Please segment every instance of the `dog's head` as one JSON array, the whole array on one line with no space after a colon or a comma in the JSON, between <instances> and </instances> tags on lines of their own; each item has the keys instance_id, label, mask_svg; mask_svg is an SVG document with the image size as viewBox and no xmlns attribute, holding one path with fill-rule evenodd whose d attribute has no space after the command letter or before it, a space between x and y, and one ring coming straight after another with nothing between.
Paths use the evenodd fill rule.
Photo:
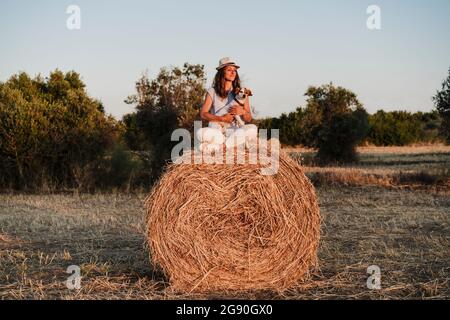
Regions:
<instances>
[{"instance_id":1,"label":"dog's head","mask_svg":"<svg viewBox=\"0 0 450 320\"><path fill-rule=\"evenodd\" d=\"M240 90L237 90L236 99L240 101L240 102L244 102L247 97L252 96L252 91L250 89L246 88L237 88Z\"/></svg>"}]
</instances>

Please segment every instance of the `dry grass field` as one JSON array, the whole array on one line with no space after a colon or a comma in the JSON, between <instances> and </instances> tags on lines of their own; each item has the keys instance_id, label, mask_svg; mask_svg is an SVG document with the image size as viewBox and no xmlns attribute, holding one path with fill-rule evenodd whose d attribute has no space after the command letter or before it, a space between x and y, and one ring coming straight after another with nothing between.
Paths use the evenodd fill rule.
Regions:
<instances>
[{"instance_id":1,"label":"dry grass field","mask_svg":"<svg viewBox=\"0 0 450 320\"><path fill-rule=\"evenodd\" d=\"M316 185L323 219L321 244L319 250L320 269L316 270L311 280L283 292L266 291L258 292L218 292L205 295L196 295L173 292L161 271L152 269L145 244L143 202L146 192L101 194L54 194L48 195L0 194L0 299L191 299L232 298L255 299L425 299L450 298L450 188L449 184L450 148L439 145L436 149L415 147L361 150L361 163L355 166L332 168L317 168L307 163L314 151L293 149L287 151L305 164L307 173ZM71 265L81 266L81 289L69 290L66 286L66 268ZM381 290L367 289L367 267L377 264L381 271Z\"/></svg>"}]
</instances>

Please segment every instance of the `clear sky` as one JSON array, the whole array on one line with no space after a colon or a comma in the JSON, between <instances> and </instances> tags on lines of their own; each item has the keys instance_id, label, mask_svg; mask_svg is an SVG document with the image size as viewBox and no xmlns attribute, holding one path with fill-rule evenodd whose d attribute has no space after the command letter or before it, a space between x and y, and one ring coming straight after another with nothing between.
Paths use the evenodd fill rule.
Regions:
<instances>
[{"instance_id":1,"label":"clear sky","mask_svg":"<svg viewBox=\"0 0 450 320\"><path fill-rule=\"evenodd\" d=\"M0 0L0 82L20 71L45 75L56 68L66 71L75 70L81 74L90 95L103 101L106 111L119 118L124 114L134 110L122 101L134 92L134 83L146 69L152 78L164 66L181 66L184 62L204 64L207 74L207 87L211 84L219 58L226 56L234 57L241 66L240 75L244 85L252 89L254 94L250 103L258 110L258 116L278 116L283 112L289 112L305 103L303 95L309 85L320 85L332 81L355 92L368 111L372 113L379 109L391 110L430 111L433 107L431 97L440 86L450 67L450 0L341 0L292 0L266 1L256 0L234 1L195 0L191 1L97 0ZM65 11L69 5L78 5L81 10L81 30L68 30L65 24L69 16ZM378 5L381 9L381 30L369 30L365 24L369 16L366 12L368 5Z\"/></svg>"}]
</instances>

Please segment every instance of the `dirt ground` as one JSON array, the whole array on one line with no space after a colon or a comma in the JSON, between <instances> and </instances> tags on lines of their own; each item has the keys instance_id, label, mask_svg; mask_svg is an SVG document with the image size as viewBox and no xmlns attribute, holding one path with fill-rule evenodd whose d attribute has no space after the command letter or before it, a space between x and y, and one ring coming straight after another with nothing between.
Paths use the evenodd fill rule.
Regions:
<instances>
[{"instance_id":1,"label":"dirt ground","mask_svg":"<svg viewBox=\"0 0 450 320\"><path fill-rule=\"evenodd\" d=\"M446 170L450 153L431 151L420 153L407 153L396 150L390 153L369 152L358 167L329 169L309 167L305 170L311 174L323 171L358 170L370 174L378 174L380 179L406 172L435 172L440 178L436 180L416 181L416 187L409 188L406 180L400 185L386 185L363 180L347 181L345 176L338 179L334 176L315 180L323 219L321 244L319 249L320 269L315 272L311 280L283 292L262 291L256 292L219 292L206 295L193 295L174 292L161 272L152 268L145 243L143 201L147 193L77 194L28 195L24 194L0 194L0 299L209 299L214 298L275 299L421 299L450 298L450 192L446 184ZM68 289L66 282L70 274L66 272L70 265L80 266L81 275L80 289ZM380 268L381 289L368 289L368 267L374 265ZM308 155L297 150L290 150L300 157ZM443 182L438 188L434 185Z\"/></svg>"}]
</instances>

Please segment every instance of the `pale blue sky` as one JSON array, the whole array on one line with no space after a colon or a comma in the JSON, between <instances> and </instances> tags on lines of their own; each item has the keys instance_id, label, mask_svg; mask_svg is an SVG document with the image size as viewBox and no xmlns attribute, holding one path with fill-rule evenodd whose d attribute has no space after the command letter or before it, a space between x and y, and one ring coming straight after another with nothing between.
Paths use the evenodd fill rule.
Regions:
<instances>
[{"instance_id":1,"label":"pale blue sky","mask_svg":"<svg viewBox=\"0 0 450 320\"><path fill-rule=\"evenodd\" d=\"M185 62L204 64L208 75L207 86L211 84L219 58L225 56L234 57L241 66L240 75L245 85L253 90L252 104L262 116L277 116L304 104L304 93L309 85L320 85L331 81L354 91L369 112L374 112L378 109L393 110L428 111L433 108L431 97L446 76L450 63L450 0L383 0L255 1L227 1L199 0L195 1L91 0L0 0L0 81L4 81L14 73L25 71L33 75L39 73L46 75L56 68L66 71L75 70L81 74L90 94L104 102L106 111L119 118L124 114L133 111L133 107L122 102L127 96L134 93L134 83L145 70L154 77L162 66L180 66ZM366 28L366 9L371 3L381 7L382 30L371 31ZM66 27L66 9L71 3L81 8L81 30L70 31Z\"/></svg>"}]
</instances>

